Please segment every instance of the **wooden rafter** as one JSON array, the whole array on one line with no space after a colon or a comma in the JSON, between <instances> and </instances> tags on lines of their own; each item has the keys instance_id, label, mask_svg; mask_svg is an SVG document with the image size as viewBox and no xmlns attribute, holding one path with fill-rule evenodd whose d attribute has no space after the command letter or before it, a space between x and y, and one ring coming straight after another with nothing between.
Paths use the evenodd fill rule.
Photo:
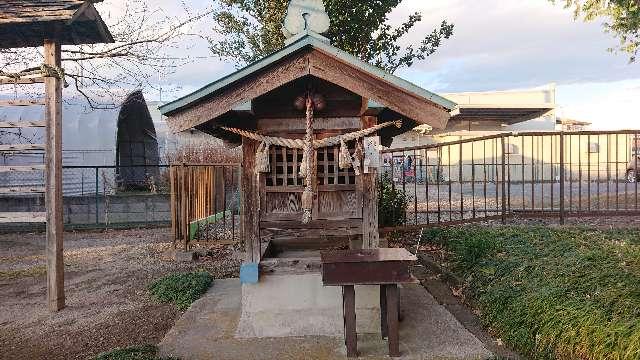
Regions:
<instances>
[{"instance_id":1,"label":"wooden rafter","mask_svg":"<svg viewBox=\"0 0 640 360\"><path fill-rule=\"evenodd\" d=\"M42 212L33 213L19 212L4 212L0 214L0 223L42 223L46 222L46 213Z\"/></svg>"},{"instance_id":2,"label":"wooden rafter","mask_svg":"<svg viewBox=\"0 0 640 360\"><path fill-rule=\"evenodd\" d=\"M0 145L0 152L21 152L26 151L43 150L45 149L45 145L41 144L10 144L8 145Z\"/></svg>"},{"instance_id":3,"label":"wooden rafter","mask_svg":"<svg viewBox=\"0 0 640 360\"><path fill-rule=\"evenodd\" d=\"M0 187L0 194L25 194L44 193L45 191L44 187L37 187L22 186L18 187L6 187L4 188Z\"/></svg>"},{"instance_id":4,"label":"wooden rafter","mask_svg":"<svg viewBox=\"0 0 640 360\"><path fill-rule=\"evenodd\" d=\"M46 123L43 121L26 121L23 120L19 121L0 121L0 128L39 128L46 127Z\"/></svg>"},{"instance_id":5,"label":"wooden rafter","mask_svg":"<svg viewBox=\"0 0 640 360\"><path fill-rule=\"evenodd\" d=\"M41 105L45 105L45 103L44 99L40 99L36 100L0 100L0 106L28 106Z\"/></svg>"},{"instance_id":6,"label":"wooden rafter","mask_svg":"<svg viewBox=\"0 0 640 360\"><path fill-rule=\"evenodd\" d=\"M42 77L27 77L19 78L15 79L15 78L0 77L0 85L4 85L25 84L29 84L44 83L44 78Z\"/></svg>"},{"instance_id":7,"label":"wooden rafter","mask_svg":"<svg viewBox=\"0 0 640 360\"><path fill-rule=\"evenodd\" d=\"M17 166L9 165L7 166L0 166L0 173L5 172L23 172L40 171L44 171L45 169L45 165L23 165Z\"/></svg>"}]
</instances>

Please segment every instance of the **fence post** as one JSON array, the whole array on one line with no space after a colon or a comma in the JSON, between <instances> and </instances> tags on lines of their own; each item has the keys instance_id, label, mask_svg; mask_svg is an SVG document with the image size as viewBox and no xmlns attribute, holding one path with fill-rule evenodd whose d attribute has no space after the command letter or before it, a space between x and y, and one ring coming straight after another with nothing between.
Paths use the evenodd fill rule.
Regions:
<instances>
[{"instance_id":1,"label":"fence post","mask_svg":"<svg viewBox=\"0 0 640 360\"><path fill-rule=\"evenodd\" d=\"M98 212L99 204L99 169L97 166L95 169L95 220L96 224L99 224L99 210Z\"/></svg>"},{"instance_id":2,"label":"fence post","mask_svg":"<svg viewBox=\"0 0 640 360\"><path fill-rule=\"evenodd\" d=\"M565 165L564 142L564 132L561 131L559 135L560 137L559 153L560 159L559 158L560 166L560 196L560 224L563 225L565 224Z\"/></svg>"},{"instance_id":3,"label":"fence post","mask_svg":"<svg viewBox=\"0 0 640 360\"><path fill-rule=\"evenodd\" d=\"M501 160L502 158L501 164L502 180L501 184L502 192L502 225L506 225L507 210L506 195L506 180L507 182L506 173L506 148L505 139L506 135L502 135L501 140L502 153Z\"/></svg>"},{"instance_id":4,"label":"fence post","mask_svg":"<svg viewBox=\"0 0 640 360\"><path fill-rule=\"evenodd\" d=\"M181 215L181 224L183 240L183 250L188 252L189 238L189 226L188 222L189 218L188 214L190 205L189 198L190 194L189 191L188 182L190 181L190 177L185 163L183 161L181 168L182 178L181 185L181 190L182 194L181 199L181 206L182 210Z\"/></svg>"}]
</instances>

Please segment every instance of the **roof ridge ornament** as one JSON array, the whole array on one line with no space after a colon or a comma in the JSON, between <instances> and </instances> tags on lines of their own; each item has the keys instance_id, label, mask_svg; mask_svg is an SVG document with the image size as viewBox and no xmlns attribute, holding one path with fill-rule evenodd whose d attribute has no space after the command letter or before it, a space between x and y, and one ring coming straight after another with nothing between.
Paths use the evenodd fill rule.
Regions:
<instances>
[{"instance_id":1,"label":"roof ridge ornament","mask_svg":"<svg viewBox=\"0 0 640 360\"><path fill-rule=\"evenodd\" d=\"M324 4L322 0L290 0L282 29L284 35L288 39L301 35L311 33L321 34L327 32L330 26L330 18L326 12Z\"/></svg>"}]
</instances>

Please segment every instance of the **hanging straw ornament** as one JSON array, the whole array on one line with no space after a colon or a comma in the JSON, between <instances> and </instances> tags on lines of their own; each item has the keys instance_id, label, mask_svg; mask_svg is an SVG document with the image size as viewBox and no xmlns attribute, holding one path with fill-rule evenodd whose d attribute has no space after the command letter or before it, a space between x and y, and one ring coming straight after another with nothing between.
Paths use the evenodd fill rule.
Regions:
<instances>
[{"instance_id":1,"label":"hanging straw ornament","mask_svg":"<svg viewBox=\"0 0 640 360\"><path fill-rule=\"evenodd\" d=\"M307 158L306 151L303 150L303 155L302 160L300 164L299 177L306 179L307 169Z\"/></svg>"},{"instance_id":2,"label":"hanging straw ornament","mask_svg":"<svg viewBox=\"0 0 640 360\"><path fill-rule=\"evenodd\" d=\"M340 142L341 142L339 154L339 168L343 170L345 170L351 167L352 160L351 159L351 155L347 146L343 138Z\"/></svg>"},{"instance_id":3,"label":"hanging straw ornament","mask_svg":"<svg viewBox=\"0 0 640 360\"><path fill-rule=\"evenodd\" d=\"M354 153L353 156L352 164L356 176L360 176L361 174L361 166L362 160L364 156L364 151L362 147L362 144L358 141L356 144L356 148Z\"/></svg>"},{"instance_id":4,"label":"hanging straw ornament","mask_svg":"<svg viewBox=\"0 0 640 360\"><path fill-rule=\"evenodd\" d=\"M269 158L269 149L270 145L264 141L260 143L256 152L256 168L255 170L256 174L263 173L267 173L271 171L270 167Z\"/></svg>"}]
</instances>

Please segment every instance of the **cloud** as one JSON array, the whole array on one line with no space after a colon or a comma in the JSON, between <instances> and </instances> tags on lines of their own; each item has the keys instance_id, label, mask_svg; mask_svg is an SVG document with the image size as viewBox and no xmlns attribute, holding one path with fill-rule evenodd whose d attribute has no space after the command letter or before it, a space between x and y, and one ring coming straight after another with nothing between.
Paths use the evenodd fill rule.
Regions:
<instances>
[{"instance_id":1,"label":"cloud","mask_svg":"<svg viewBox=\"0 0 640 360\"><path fill-rule=\"evenodd\" d=\"M626 54L611 54L606 50L615 45L615 39L604 33L599 22L586 23L574 20L572 12L545 0L526 0L514 1L492 0L475 1L457 0L406 0L392 15L392 21L398 22L414 11L421 11L424 16L423 23L404 40L415 43L434 28L443 18L455 24L454 36L443 45L433 56L409 69L400 71L399 75L416 79L419 84L437 91L473 91L529 87L554 82L564 84L615 81L636 77L640 79L640 68L637 64L629 65Z\"/></svg>"},{"instance_id":2,"label":"cloud","mask_svg":"<svg viewBox=\"0 0 640 360\"><path fill-rule=\"evenodd\" d=\"M593 122L592 128L608 130L621 129L638 129L638 122L635 110L640 96L640 79L618 81L602 83L586 83L563 85L557 87L557 102L561 105L558 111L559 116Z\"/></svg>"}]
</instances>

